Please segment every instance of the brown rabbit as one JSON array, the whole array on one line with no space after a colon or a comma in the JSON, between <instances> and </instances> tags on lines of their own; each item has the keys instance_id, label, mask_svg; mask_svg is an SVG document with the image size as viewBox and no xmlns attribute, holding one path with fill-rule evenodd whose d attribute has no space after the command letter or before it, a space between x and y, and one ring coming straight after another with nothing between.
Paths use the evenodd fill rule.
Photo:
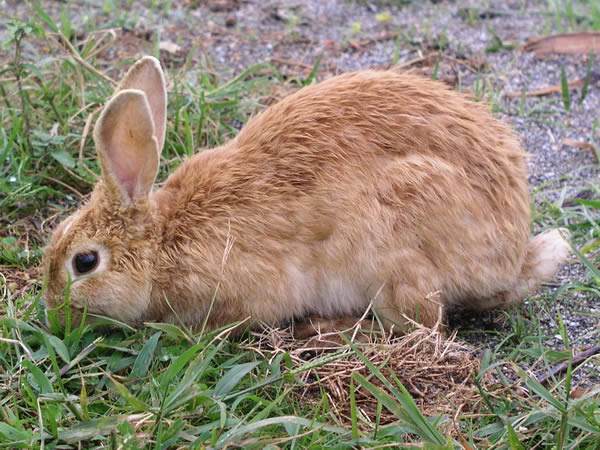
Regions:
<instances>
[{"instance_id":1,"label":"brown rabbit","mask_svg":"<svg viewBox=\"0 0 600 450\"><path fill-rule=\"evenodd\" d=\"M103 176L86 204L56 229L44 256L49 278L44 296L49 308L61 308L69 278L71 310L97 313L135 324L145 321L182 321L190 327L207 322L210 329L249 318L251 324L275 324L310 315L333 320L360 316L371 302L384 323L402 328L407 317L429 326L437 322L440 306L483 310L518 303L542 281L552 277L571 250L557 229L529 239L530 209L523 153L510 128L492 117L484 104L476 103L434 81L387 71L367 71L345 74L298 91L250 120L236 138L220 148L204 151L185 161L160 190L152 190L166 131L166 85L158 60L146 56L131 68L97 122L94 135Z\"/></svg>"}]
</instances>

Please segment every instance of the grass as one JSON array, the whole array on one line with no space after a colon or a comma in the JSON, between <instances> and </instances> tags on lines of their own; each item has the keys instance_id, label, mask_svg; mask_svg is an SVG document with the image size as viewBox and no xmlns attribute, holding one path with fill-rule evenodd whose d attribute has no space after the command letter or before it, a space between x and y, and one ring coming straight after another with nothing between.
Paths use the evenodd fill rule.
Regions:
<instances>
[{"instance_id":1,"label":"grass","mask_svg":"<svg viewBox=\"0 0 600 450\"><path fill-rule=\"evenodd\" d=\"M562 316L549 327L537 319L555 298L537 299L528 306L506 314L507 329L498 332L493 347L484 352L474 382L479 387L480 412L425 416L386 358L376 365L367 355L366 348L352 343L337 351L302 359L289 352L264 349L253 334L229 340L229 327L202 336L170 324L152 324L140 330L113 321L109 332L96 325L69 323L65 328L47 327L40 302L44 283L36 270L50 227L84 200L94 184L98 170L87 118L98 110L114 88L106 74L128 67L130 60L106 61L102 52L111 37L90 22L80 30L72 23L70 3L65 3L54 20L41 8L33 8L30 22L8 19L0 71L0 287L3 309L0 319L0 448L34 448L95 447L108 448L194 448L238 446L246 448L337 448L386 446L401 442L435 448L597 448L600 444L600 411L598 389L590 389L577 398L570 397L575 368L542 386L524 366L543 372L556 362L568 360L582 343L572 342ZM212 147L234 136L249 115L263 107L284 80L269 64L254 65L232 80L223 80L208 67L191 68L191 50L186 62L170 71L169 127L160 180L198 147ZM559 180L534 192L537 225L568 226L580 260L590 274L587 280L560 287L558 295L599 295L600 191L596 182L581 186L592 195L568 202ZM350 424L342 422L324 381L311 399L301 397L307 379L319 379L319 369L352 357L369 370L350 376ZM581 27L580 11L569 2L549 3L548 26ZM101 9L112 26L132 26L138 17L129 2L104 1ZM565 89L553 102L573 111L578 105ZM364 417L358 390L371 398L374 417ZM561 336L563 350L554 350L546 344L553 335ZM306 79L298 78L292 88L310 82L316 75L316 67ZM156 1L149 7L156 17L166 12ZM597 27L597 13L586 18L589 27ZM385 413L396 419L391 424L380 423ZM585 182L574 173L567 182ZM497 380L493 387L485 382L489 375ZM590 139L598 152L595 129ZM64 37L73 50L66 50Z\"/></svg>"}]
</instances>

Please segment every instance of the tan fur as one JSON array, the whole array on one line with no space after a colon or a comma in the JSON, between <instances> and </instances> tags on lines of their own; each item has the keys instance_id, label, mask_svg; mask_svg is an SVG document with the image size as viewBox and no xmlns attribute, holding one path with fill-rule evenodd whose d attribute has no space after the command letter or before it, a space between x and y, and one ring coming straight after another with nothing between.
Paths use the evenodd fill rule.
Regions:
<instances>
[{"instance_id":1,"label":"tan fur","mask_svg":"<svg viewBox=\"0 0 600 450\"><path fill-rule=\"evenodd\" d=\"M145 180L154 179L155 167L144 163L162 148L158 136L166 111L155 111L163 86L148 90L147 79L162 80L162 75L144 73L159 70L155 60L145 57L127 76L127 81L108 104L94 132L103 169L103 180L69 225L58 227L45 254L50 277L45 295L50 308L63 301L69 255L76 246L101 245L110 254L108 269L72 283L71 305L80 309L87 300L89 310L131 322L181 320L191 327L203 323L209 310L208 325L213 328L250 317L252 325L261 322L276 324L311 314L332 319L361 315L371 300L380 317L402 329L407 315L428 326L436 323L440 306L485 309L519 301L554 272L567 255L568 245L558 234L553 245L528 244L530 215L524 156L511 129L492 117L485 105L474 102L436 82L409 75L372 71L345 74L300 90L252 119L235 139L220 148L204 151L185 161L160 190L152 191ZM112 133L132 134L147 133L109 151ZM141 174L136 178L119 161L133 161ZM122 186L119 175L137 184L134 190ZM546 265L540 273L534 265L541 261ZM136 75L146 87L138 91ZM140 114L135 121L130 114L136 108Z\"/></svg>"}]
</instances>

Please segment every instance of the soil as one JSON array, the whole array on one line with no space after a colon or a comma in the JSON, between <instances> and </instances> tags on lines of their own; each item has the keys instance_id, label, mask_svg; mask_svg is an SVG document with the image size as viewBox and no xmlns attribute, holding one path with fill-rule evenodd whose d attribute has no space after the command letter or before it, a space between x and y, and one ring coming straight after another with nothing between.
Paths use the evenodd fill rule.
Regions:
<instances>
[{"instance_id":1,"label":"soil","mask_svg":"<svg viewBox=\"0 0 600 450\"><path fill-rule=\"evenodd\" d=\"M284 79L306 78L320 59L316 78L322 80L339 73L366 68L395 68L433 75L453 86L485 98L493 107L495 114L512 125L529 154L529 179L537 203L552 202L557 207L572 198L589 196L598 174L597 157L591 145L600 106L600 94L594 76L582 102L582 88L571 90L571 110L566 111L559 89L549 96L511 97L512 93L530 92L561 84L561 67L570 81L585 78L588 71L588 55L551 55L540 58L520 48L527 39L557 31L554 16L547 13L547 1L505 1L489 9L481 8L480 2L460 1L238 0L172 0L168 9L148 7L151 2L128 1L129 7L122 8L120 24L109 22L100 2L71 2L72 21L82 34L91 29L112 27L117 37L105 53L102 70L114 75L140 55L151 52L156 32L160 33L162 63L169 68L182 68L191 49L196 49L188 67L212 71L223 79L229 79L253 64L267 62L273 65ZM549 300L537 299L529 301L523 314L528 325L539 319L545 333L544 343L560 350L564 345L556 335L558 311L566 323L571 344L578 350L599 343L600 297L568 293ZM451 324L465 330L481 330L475 333L463 333L459 337L482 349L495 347L499 335L505 335L511 328L506 313L494 312L488 314L455 318ZM586 280L586 270L574 261L561 269L556 280L543 288L543 294L551 294L560 285ZM598 383L600 379L597 361L587 364L579 378L581 383ZM64 1L44 1L45 12L58 19ZM22 2L4 1L3 9L17 15L28 14ZM597 57L591 66L592 74L600 69ZM564 223L544 224L558 227Z\"/></svg>"}]
</instances>

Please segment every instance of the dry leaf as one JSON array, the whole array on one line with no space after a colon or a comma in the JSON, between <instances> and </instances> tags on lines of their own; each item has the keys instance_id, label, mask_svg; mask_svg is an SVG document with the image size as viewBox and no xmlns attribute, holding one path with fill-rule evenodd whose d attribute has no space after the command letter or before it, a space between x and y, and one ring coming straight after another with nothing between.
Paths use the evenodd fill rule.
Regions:
<instances>
[{"instance_id":1,"label":"dry leaf","mask_svg":"<svg viewBox=\"0 0 600 450\"><path fill-rule=\"evenodd\" d=\"M462 447L463 445L463 450L474 450L474 449L468 442L461 433L459 436L461 443Z\"/></svg>"},{"instance_id":2,"label":"dry leaf","mask_svg":"<svg viewBox=\"0 0 600 450\"><path fill-rule=\"evenodd\" d=\"M582 397L587 394L596 390L598 390L598 386L594 386L596 387L586 388L580 388L571 390L570 394L570 398L575 399L577 399Z\"/></svg>"},{"instance_id":3,"label":"dry leaf","mask_svg":"<svg viewBox=\"0 0 600 450\"><path fill-rule=\"evenodd\" d=\"M563 145L579 148L586 150L591 151L594 157L598 162L596 151L595 152L595 147L591 144L592 143L576 141L568 138L563 140Z\"/></svg>"},{"instance_id":4,"label":"dry leaf","mask_svg":"<svg viewBox=\"0 0 600 450\"><path fill-rule=\"evenodd\" d=\"M169 53L174 54L178 53L181 49L181 46L170 41L162 41L164 42L160 42L159 47L160 50L163 50Z\"/></svg>"},{"instance_id":5,"label":"dry leaf","mask_svg":"<svg viewBox=\"0 0 600 450\"><path fill-rule=\"evenodd\" d=\"M569 139L568 138L563 140L563 145L579 148L586 150L594 151L595 150L593 145L587 142L575 141L577 140Z\"/></svg>"},{"instance_id":6,"label":"dry leaf","mask_svg":"<svg viewBox=\"0 0 600 450\"><path fill-rule=\"evenodd\" d=\"M535 96L542 96L549 95L556 92L561 92L562 88L561 84L557 84L543 89L524 93L526 97ZM571 89L585 86L585 78L581 78L573 81L568 81L568 88ZM589 83L590 85L594 84L600 80L600 74L592 73L590 77ZM508 98L514 98L523 96L522 92L511 92L504 95Z\"/></svg>"},{"instance_id":7,"label":"dry leaf","mask_svg":"<svg viewBox=\"0 0 600 450\"><path fill-rule=\"evenodd\" d=\"M600 32L585 31L579 32L561 34L544 37L533 38L528 40L523 47L523 51L534 52L538 56L549 54L581 54L600 53Z\"/></svg>"}]
</instances>

